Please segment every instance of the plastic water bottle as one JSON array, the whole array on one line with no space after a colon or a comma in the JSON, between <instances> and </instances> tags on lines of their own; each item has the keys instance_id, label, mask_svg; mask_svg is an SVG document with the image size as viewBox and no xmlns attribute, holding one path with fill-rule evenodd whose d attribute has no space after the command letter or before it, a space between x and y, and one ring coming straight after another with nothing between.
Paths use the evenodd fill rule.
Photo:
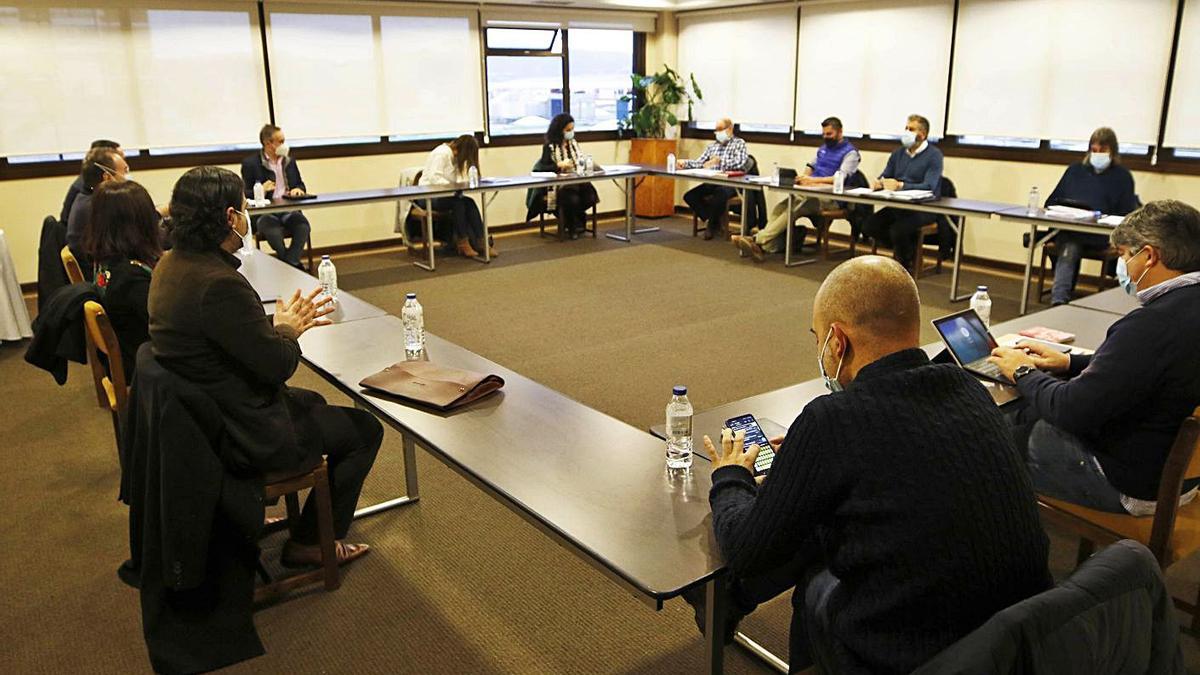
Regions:
<instances>
[{"instance_id":1,"label":"plastic water bottle","mask_svg":"<svg viewBox=\"0 0 1200 675\"><path fill-rule=\"evenodd\" d=\"M833 176L833 194L844 194L845 175L843 171L837 170Z\"/></svg>"},{"instance_id":2,"label":"plastic water bottle","mask_svg":"<svg viewBox=\"0 0 1200 675\"><path fill-rule=\"evenodd\" d=\"M1035 186L1030 189L1028 200L1028 207L1027 211L1028 215L1035 215L1039 212L1040 206L1040 197L1038 188Z\"/></svg>"},{"instance_id":3,"label":"plastic water bottle","mask_svg":"<svg viewBox=\"0 0 1200 675\"><path fill-rule=\"evenodd\" d=\"M667 156L667 173L675 173L676 169L677 162L676 157L674 153L669 153Z\"/></svg>"},{"instance_id":4,"label":"plastic water bottle","mask_svg":"<svg viewBox=\"0 0 1200 675\"><path fill-rule=\"evenodd\" d=\"M476 166L472 165L468 171L468 186L471 188L479 188L480 180L479 172Z\"/></svg>"},{"instance_id":5,"label":"plastic water bottle","mask_svg":"<svg viewBox=\"0 0 1200 675\"><path fill-rule=\"evenodd\" d=\"M988 293L988 287L984 285L978 285L975 293L970 300L970 306L979 316L985 326L990 327L990 314L992 306L992 301Z\"/></svg>"},{"instance_id":6,"label":"plastic water bottle","mask_svg":"<svg viewBox=\"0 0 1200 675\"><path fill-rule=\"evenodd\" d=\"M262 205L266 202L265 195L265 190L263 184L260 182L255 182L253 189L253 196L255 205Z\"/></svg>"},{"instance_id":7,"label":"plastic water bottle","mask_svg":"<svg viewBox=\"0 0 1200 675\"><path fill-rule=\"evenodd\" d=\"M416 298L416 293L407 293L405 302L402 308L401 315L404 335L406 359L413 359L418 358L422 355L425 345L425 338L423 316L423 309Z\"/></svg>"},{"instance_id":8,"label":"plastic water bottle","mask_svg":"<svg viewBox=\"0 0 1200 675\"><path fill-rule=\"evenodd\" d=\"M778 162L773 162L772 182L778 186L780 182L780 167Z\"/></svg>"},{"instance_id":9,"label":"plastic water bottle","mask_svg":"<svg viewBox=\"0 0 1200 675\"><path fill-rule=\"evenodd\" d=\"M318 278L323 290L322 293L336 302L338 289L336 268L329 255L323 255L321 261L318 266Z\"/></svg>"},{"instance_id":10,"label":"plastic water bottle","mask_svg":"<svg viewBox=\"0 0 1200 675\"><path fill-rule=\"evenodd\" d=\"M673 388L673 395L666 408L666 434L667 438L666 463L668 469L689 469L692 465L693 444L692 431L693 409L687 395L687 387L678 385Z\"/></svg>"},{"instance_id":11,"label":"plastic water bottle","mask_svg":"<svg viewBox=\"0 0 1200 675\"><path fill-rule=\"evenodd\" d=\"M589 154L585 156L585 173L591 175L594 171L594 161L592 156Z\"/></svg>"}]
</instances>

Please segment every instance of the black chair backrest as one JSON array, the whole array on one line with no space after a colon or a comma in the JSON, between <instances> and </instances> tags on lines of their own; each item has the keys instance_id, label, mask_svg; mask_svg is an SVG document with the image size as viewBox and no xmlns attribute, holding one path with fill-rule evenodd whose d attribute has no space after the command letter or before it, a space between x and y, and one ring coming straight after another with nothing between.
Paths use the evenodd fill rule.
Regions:
<instances>
[{"instance_id":1,"label":"black chair backrest","mask_svg":"<svg viewBox=\"0 0 1200 675\"><path fill-rule=\"evenodd\" d=\"M756 158L752 155L749 155L745 165L745 172L749 175L759 175L759 170Z\"/></svg>"}]
</instances>

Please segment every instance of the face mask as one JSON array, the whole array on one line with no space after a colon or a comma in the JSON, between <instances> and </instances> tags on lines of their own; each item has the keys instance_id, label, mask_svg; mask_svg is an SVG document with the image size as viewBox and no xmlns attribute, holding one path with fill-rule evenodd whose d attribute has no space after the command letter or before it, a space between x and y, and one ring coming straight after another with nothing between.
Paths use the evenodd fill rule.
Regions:
<instances>
[{"instance_id":1,"label":"face mask","mask_svg":"<svg viewBox=\"0 0 1200 675\"><path fill-rule=\"evenodd\" d=\"M1094 169L1098 172L1102 172L1108 168L1111 164L1111 155L1108 153L1101 153L1093 152L1088 155L1089 162Z\"/></svg>"},{"instance_id":2,"label":"face mask","mask_svg":"<svg viewBox=\"0 0 1200 675\"><path fill-rule=\"evenodd\" d=\"M716 140L720 143L724 143L728 141L731 137L728 131L724 130L715 133Z\"/></svg>"},{"instance_id":3,"label":"face mask","mask_svg":"<svg viewBox=\"0 0 1200 675\"><path fill-rule=\"evenodd\" d=\"M563 138L568 141L573 139L575 135L574 131L567 131L563 133Z\"/></svg>"},{"instance_id":4,"label":"face mask","mask_svg":"<svg viewBox=\"0 0 1200 675\"><path fill-rule=\"evenodd\" d=\"M1122 257L1118 257L1116 264L1116 275L1120 286L1129 296L1136 296L1138 291L1137 286L1141 281L1150 268L1146 268L1136 281L1132 280L1129 276L1126 258ZM1130 257L1130 260L1143 252L1144 248L1137 253Z\"/></svg>"},{"instance_id":5,"label":"face mask","mask_svg":"<svg viewBox=\"0 0 1200 675\"><path fill-rule=\"evenodd\" d=\"M843 387L837 379L844 361L844 353L839 362L836 371L832 377L828 376L824 364L824 356L829 342L833 333L833 328L831 326L818 355L819 370L822 378L827 389L832 392L838 392L843 391Z\"/></svg>"},{"instance_id":6,"label":"face mask","mask_svg":"<svg viewBox=\"0 0 1200 675\"><path fill-rule=\"evenodd\" d=\"M278 157L285 158L289 156L290 150L290 146L285 142L279 145L276 149L276 154Z\"/></svg>"},{"instance_id":7,"label":"face mask","mask_svg":"<svg viewBox=\"0 0 1200 675\"><path fill-rule=\"evenodd\" d=\"M905 149L911 149L916 143L916 133L907 130L902 133L900 141Z\"/></svg>"}]
</instances>

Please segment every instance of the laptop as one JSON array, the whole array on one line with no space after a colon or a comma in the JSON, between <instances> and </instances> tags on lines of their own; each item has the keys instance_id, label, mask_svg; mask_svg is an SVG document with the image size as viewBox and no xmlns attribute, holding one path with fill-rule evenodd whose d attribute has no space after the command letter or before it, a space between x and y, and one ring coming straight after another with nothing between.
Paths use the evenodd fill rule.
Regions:
<instances>
[{"instance_id":1,"label":"laptop","mask_svg":"<svg viewBox=\"0 0 1200 675\"><path fill-rule=\"evenodd\" d=\"M950 315L933 320L932 323L956 363L969 372L983 379L1004 384L1012 384L995 365L987 360L998 344L978 315L973 309L967 309Z\"/></svg>"}]
</instances>

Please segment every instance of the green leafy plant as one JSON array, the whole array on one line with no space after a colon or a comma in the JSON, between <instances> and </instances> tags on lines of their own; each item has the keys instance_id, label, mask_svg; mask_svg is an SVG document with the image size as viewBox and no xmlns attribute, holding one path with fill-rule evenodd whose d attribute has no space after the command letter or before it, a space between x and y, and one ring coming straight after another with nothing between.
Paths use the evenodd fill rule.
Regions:
<instances>
[{"instance_id":1,"label":"green leafy plant","mask_svg":"<svg viewBox=\"0 0 1200 675\"><path fill-rule=\"evenodd\" d=\"M619 128L623 131L632 130L637 138L664 138L668 127L676 125L680 121L675 112L677 106L687 103L687 120L691 119L694 103L703 100L702 92L693 74L689 74L688 83L684 82L678 73L665 64L660 71L652 75L631 74L633 94L622 97L621 101L634 102L636 109L626 118L620 121Z\"/></svg>"}]
</instances>

